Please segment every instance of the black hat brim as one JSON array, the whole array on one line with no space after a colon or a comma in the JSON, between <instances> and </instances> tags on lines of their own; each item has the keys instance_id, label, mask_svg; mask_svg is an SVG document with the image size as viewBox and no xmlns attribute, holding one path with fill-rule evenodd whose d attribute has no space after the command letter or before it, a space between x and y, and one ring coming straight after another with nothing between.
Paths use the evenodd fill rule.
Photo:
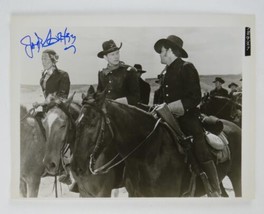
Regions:
<instances>
[{"instance_id":1,"label":"black hat brim","mask_svg":"<svg viewBox=\"0 0 264 214\"><path fill-rule=\"evenodd\" d=\"M154 46L155 51L160 54L161 52L161 50L162 46L167 45L168 45L174 49L176 49L180 51L181 55L180 57L185 58L189 57L188 56L187 52L181 47L179 46L167 39L161 39L157 41Z\"/></svg>"},{"instance_id":2,"label":"black hat brim","mask_svg":"<svg viewBox=\"0 0 264 214\"><path fill-rule=\"evenodd\" d=\"M104 54L105 56L107 54L118 50L121 49L122 45L122 44L121 42L119 47L115 47L104 51L100 51L97 55L99 58L104 58Z\"/></svg>"}]
</instances>

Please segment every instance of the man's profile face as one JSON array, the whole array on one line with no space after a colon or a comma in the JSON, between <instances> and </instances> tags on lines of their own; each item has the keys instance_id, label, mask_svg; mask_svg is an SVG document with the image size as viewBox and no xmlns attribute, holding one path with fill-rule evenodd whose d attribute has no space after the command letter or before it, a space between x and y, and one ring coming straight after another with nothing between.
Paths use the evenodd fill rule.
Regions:
<instances>
[{"instance_id":1,"label":"man's profile face","mask_svg":"<svg viewBox=\"0 0 264 214\"><path fill-rule=\"evenodd\" d=\"M116 50L116 51L109 53L103 57L107 60L107 61L109 64L110 65L115 65L119 64L120 60L120 55L119 50Z\"/></svg>"},{"instance_id":2,"label":"man's profile face","mask_svg":"<svg viewBox=\"0 0 264 214\"><path fill-rule=\"evenodd\" d=\"M167 64L167 63L168 59L167 61L168 56L167 52L168 50L163 47L162 46L160 55L161 63L162 64Z\"/></svg>"}]
</instances>

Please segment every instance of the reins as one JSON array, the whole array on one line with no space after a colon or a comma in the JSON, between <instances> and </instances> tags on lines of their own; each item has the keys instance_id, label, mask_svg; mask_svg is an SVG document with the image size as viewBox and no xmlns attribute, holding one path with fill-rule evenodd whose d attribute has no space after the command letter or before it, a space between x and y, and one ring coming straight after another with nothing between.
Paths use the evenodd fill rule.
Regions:
<instances>
[{"instance_id":1,"label":"reins","mask_svg":"<svg viewBox=\"0 0 264 214\"><path fill-rule=\"evenodd\" d=\"M114 164L112 165L111 165L114 161L120 154L119 153L111 160L107 163L97 169L93 170L91 168L91 163L93 159L93 154L90 155L90 162L89 167L91 172L95 175L100 174L104 174L109 172L109 170L110 170L123 162L128 158L138 149L148 140L155 131L159 124L161 120L161 118L159 118L156 122L153 129L152 130L143 141L142 141L132 150L125 156L120 160Z\"/></svg>"},{"instance_id":2,"label":"reins","mask_svg":"<svg viewBox=\"0 0 264 214\"><path fill-rule=\"evenodd\" d=\"M21 122L30 116L34 115L35 111L36 108L34 107L32 108L28 111L28 113L19 121Z\"/></svg>"},{"instance_id":3,"label":"reins","mask_svg":"<svg viewBox=\"0 0 264 214\"><path fill-rule=\"evenodd\" d=\"M102 166L96 169L93 169L92 166L95 160L94 159L94 154L98 148L98 144L99 140L104 140L104 136L105 128L106 124L111 133L112 139L114 138L114 134L113 130L111 126L111 122L108 116L107 117L107 112L105 106L104 106L102 110L93 105L88 103L83 104L83 108L86 108L86 106L90 106L96 109L102 116L102 120L101 125L96 142L96 146L92 154L90 155L89 168L92 174L95 175L108 173L111 169L117 166L123 162L127 159L138 149L148 140L155 131L159 124L161 120L161 118L158 119L155 124L153 128L147 136L133 149L119 161L115 163L114 162L118 156L120 156L119 152L114 158L113 158L108 162ZM80 120L79 121L84 117L82 116Z\"/></svg>"}]
</instances>

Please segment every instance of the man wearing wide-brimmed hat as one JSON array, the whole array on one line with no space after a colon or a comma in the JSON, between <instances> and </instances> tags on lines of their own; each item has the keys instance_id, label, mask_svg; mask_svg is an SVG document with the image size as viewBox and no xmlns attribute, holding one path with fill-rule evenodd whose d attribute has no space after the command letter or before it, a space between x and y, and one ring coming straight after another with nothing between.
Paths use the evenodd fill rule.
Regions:
<instances>
[{"instance_id":1,"label":"man wearing wide-brimmed hat","mask_svg":"<svg viewBox=\"0 0 264 214\"><path fill-rule=\"evenodd\" d=\"M150 92L151 89L149 83L148 83L141 78L142 74L145 73L146 73L146 71L142 69L142 68L141 64L135 64L134 67L136 69L139 80L140 96L140 101L138 102L148 105L149 102Z\"/></svg>"},{"instance_id":2,"label":"man wearing wide-brimmed hat","mask_svg":"<svg viewBox=\"0 0 264 214\"><path fill-rule=\"evenodd\" d=\"M213 190L211 196L220 196L220 190L218 176L216 168L210 152L207 147L203 129L197 115L197 106L201 100L201 90L199 76L197 71L193 64L181 59L189 57L187 53L183 48L183 43L182 39L174 35L171 35L166 38L157 41L154 46L155 51L160 54L161 63L166 65L166 72L163 76L163 80L161 81L162 101L166 103L173 114L178 120L181 130L187 135L193 136L194 147L195 155L199 162L203 171L200 175L206 173Z\"/></svg>"},{"instance_id":3,"label":"man wearing wide-brimmed hat","mask_svg":"<svg viewBox=\"0 0 264 214\"><path fill-rule=\"evenodd\" d=\"M238 92L238 85L236 83L232 82L228 85L228 87L230 90L229 97L232 98L235 92Z\"/></svg>"},{"instance_id":4,"label":"man wearing wide-brimmed hat","mask_svg":"<svg viewBox=\"0 0 264 214\"><path fill-rule=\"evenodd\" d=\"M210 96L219 96L228 97L228 92L224 87L223 89L222 84L226 83L225 82L221 77L216 77L214 81L212 82L215 83L215 90L214 88L211 92L210 90Z\"/></svg>"},{"instance_id":5,"label":"man wearing wide-brimmed hat","mask_svg":"<svg viewBox=\"0 0 264 214\"><path fill-rule=\"evenodd\" d=\"M98 84L97 91L102 91L107 90L107 98L112 99L119 100L120 102L127 103L131 105L137 105L140 97L139 84L137 73L135 68L131 66L127 65L123 62L120 61L120 55L119 51L122 46L122 42L118 48L113 40L107 40L102 45L103 50L98 53L97 56L102 59L105 59L108 63L106 68L104 68L99 72L98 77Z\"/></svg>"}]
</instances>

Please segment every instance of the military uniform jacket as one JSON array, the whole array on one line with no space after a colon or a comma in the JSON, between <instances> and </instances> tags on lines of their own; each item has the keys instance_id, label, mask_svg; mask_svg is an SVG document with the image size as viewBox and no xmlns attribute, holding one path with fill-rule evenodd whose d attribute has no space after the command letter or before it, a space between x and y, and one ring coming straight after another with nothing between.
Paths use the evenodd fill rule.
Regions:
<instances>
[{"instance_id":1,"label":"military uniform jacket","mask_svg":"<svg viewBox=\"0 0 264 214\"><path fill-rule=\"evenodd\" d=\"M196 108L196 106L200 103L201 99L201 92L199 76L197 71L193 64L184 61L180 58L178 58L167 67L165 75L163 77L161 84L162 101L168 104L169 103L179 100L182 102L185 112Z\"/></svg>"},{"instance_id":2,"label":"military uniform jacket","mask_svg":"<svg viewBox=\"0 0 264 214\"><path fill-rule=\"evenodd\" d=\"M45 75L43 72L40 80L40 84L45 98L50 94L56 93L55 94L58 96L62 98L67 98L69 94L70 86L70 82L68 73L64 71L60 70L56 68L46 82L46 87L44 87L44 81Z\"/></svg>"},{"instance_id":3,"label":"military uniform jacket","mask_svg":"<svg viewBox=\"0 0 264 214\"><path fill-rule=\"evenodd\" d=\"M139 101L140 96L139 85L138 77L136 74L136 70L132 67L125 64L120 64L118 68L113 70L111 70L107 68L105 68L98 73L98 84L97 91L104 91L106 88L107 92L107 93L106 97L110 99L115 99L125 97L127 98L128 104L132 105L136 105Z\"/></svg>"},{"instance_id":4,"label":"military uniform jacket","mask_svg":"<svg viewBox=\"0 0 264 214\"><path fill-rule=\"evenodd\" d=\"M210 96L221 96L228 97L228 91L225 89L224 88L218 89L214 88L216 89L214 89L210 92Z\"/></svg>"},{"instance_id":5,"label":"military uniform jacket","mask_svg":"<svg viewBox=\"0 0 264 214\"><path fill-rule=\"evenodd\" d=\"M148 105L149 101L150 93L151 90L150 85L141 78L139 78L140 95L140 103L142 103Z\"/></svg>"}]
</instances>

